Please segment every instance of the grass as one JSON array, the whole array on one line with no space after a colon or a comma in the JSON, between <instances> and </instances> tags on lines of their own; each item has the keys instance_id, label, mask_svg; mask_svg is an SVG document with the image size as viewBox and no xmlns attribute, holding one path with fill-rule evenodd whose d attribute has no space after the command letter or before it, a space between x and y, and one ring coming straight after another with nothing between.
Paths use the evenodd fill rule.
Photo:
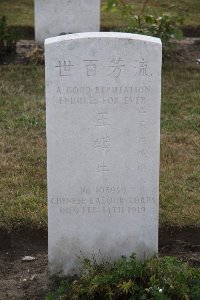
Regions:
<instances>
[{"instance_id":1,"label":"grass","mask_svg":"<svg viewBox=\"0 0 200 300\"><path fill-rule=\"evenodd\" d=\"M176 64L172 65L166 64L163 71L163 93L161 127L161 164L160 195L161 203L160 207L161 219L161 224L173 226L200 226L199 216L200 212L200 163L199 159L200 155L200 100L200 88L198 82L200 78L199 70L199 66L183 65Z\"/></svg>"},{"instance_id":2,"label":"grass","mask_svg":"<svg viewBox=\"0 0 200 300\"><path fill-rule=\"evenodd\" d=\"M0 228L6 228L11 229L17 227L46 228L47 224L46 168L45 116L44 89L44 73L43 66L29 65L6 65L0 67L0 174L1 178L0 187L1 198L0 207ZM200 227L200 222L200 160L200 113L199 104L200 88L199 83L200 79L199 66L173 63L165 63L163 71L162 107L161 130L161 165L160 188L160 225L184 227L189 226Z\"/></svg>"},{"instance_id":3,"label":"grass","mask_svg":"<svg viewBox=\"0 0 200 300\"><path fill-rule=\"evenodd\" d=\"M8 19L8 24L14 26L34 26L34 0L1 0L0 3L0 16L5 15Z\"/></svg>"},{"instance_id":4,"label":"grass","mask_svg":"<svg viewBox=\"0 0 200 300\"><path fill-rule=\"evenodd\" d=\"M0 228L9 228L27 226L41 228L47 228L46 169L45 115L44 92L44 73L43 66L29 65L6 65L0 67L0 174L1 178L0 187ZM200 164L199 160L200 154L200 105L199 66L187 64L169 63L163 66L162 114L161 123L161 166L160 189L160 226L200 226L200 184ZM13 26L26 26L30 27L34 25L33 6L33 0L0 0L0 15L8 16L8 23ZM199 22L200 0L182 0L181 7L188 12L185 25L197 26ZM118 27L123 25L121 17L103 12L102 17L102 26L107 27ZM177 8L180 4L178 0L170 1L149 0L149 5L160 10L166 10L169 5L175 4ZM136 14L141 10L141 0L129 1L135 4Z\"/></svg>"},{"instance_id":5,"label":"grass","mask_svg":"<svg viewBox=\"0 0 200 300\"><path fill-rule=\"evenodd\" d=\"M0 67L0 97L0 146L1 150L0 157L0 173L1 177L0 188L1 193L0 212L0 227L12 228L14 226L27 226L46 227L46 160L45 137L45 118L44 113L45 109L44 100L44 72L42 67L32 66L10 66Z\"/></svg>"},{"instance_id":6,"label":"grass","mask_svg":"<svg viewBox=\"0 0 200 300\"><path fill-rule=\"evenodd\" d=\"M94 259L92 260L87 259L83 260L83 274L73 279L62 279L56 291L47 293L45 300L58 300L64 299L66 300L77 299L126 300L124 299L157 300L170 300L174 299L179 300L187 299L196 300L200 299L200 288L199 284L200 278L200 268L191 267L187 264L179 261L171 257L157 258L155 257L139 263L133 255L129 258L121 257L113 263L103 260L98 263Z\"/></svg>"},{"instance_id":7,"label":"grass","mask_svg":"<svg viewBox=\"0 0 200 300\"><path fill-rule=\"evenodd\" d=\"M8 24L14 26L27 27L34 26L34 0L0 0L0 15L4 15L8 17ZM179 0L149 0L149 6L158 10L159 11L168 11L168 8L174 4L175 6L170 9L176 12L182 10L186 12L185 25L188 26L193 26L195 27L199 25L200 1L198 0L181 0L181 4ZM101 23L104 28L113 27L117 27L124 26L122 19L118 16L110 13L102 12L101 19ZM129 2L134 4L135 8L135 14L139 13L141 9L143 1L137 0L126 0ZM103 0L102 4L106 1Z\"/></svg>"}]
</instances>

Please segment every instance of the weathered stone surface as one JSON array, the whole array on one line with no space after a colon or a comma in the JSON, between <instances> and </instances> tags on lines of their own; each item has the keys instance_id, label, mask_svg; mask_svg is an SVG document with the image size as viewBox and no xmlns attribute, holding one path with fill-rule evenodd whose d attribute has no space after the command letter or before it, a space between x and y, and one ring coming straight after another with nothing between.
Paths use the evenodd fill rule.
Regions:
<instances>
[{"instance_id":1,"label":"weathered stone surface","mask_svg":"<svg viewBox=\"0 0 200 300\"><path fill-rule=\"evenodd\" d=\"M65 33L89 32L98 31L100 30L100 0L35 0L35 39L39 42L43 42L45 38L53 37Z\"/></svg>"},{"instance_id":2,"label":"weathered stone surface","mask_svg":"<svg viewBox=\"0 0 200 300\"><path fill-rule=\"evenodd\" d=\"M122 255L126 256L136 252L138 259L144 259L154 254L158 249L159 170L160 120L161 74L161 43L159 39L137 35L118 33L84 33L54 38L46 40L46 89L47 123L48 175L49 235L49 261L50 267L53 272L71 273L73 269L78 267L80 262L77 257L81 252L87 256L91 254L110 257L114 259Z\"/></svg>"}]
</instances>

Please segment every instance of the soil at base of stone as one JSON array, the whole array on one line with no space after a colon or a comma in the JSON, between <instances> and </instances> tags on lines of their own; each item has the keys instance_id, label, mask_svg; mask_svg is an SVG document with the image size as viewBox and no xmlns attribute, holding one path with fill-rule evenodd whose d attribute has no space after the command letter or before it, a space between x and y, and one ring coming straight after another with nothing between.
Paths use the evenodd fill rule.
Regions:
<instances>
[{"instance_id":1,"label":"soil at base of stone","mask_svg":"<svg viewBox=\"0 0 200 300\"><path fill-rule=\"evenodd\" d=\"M47 245L47 233L42 231L34 231L24 230L12 233L0 232L0 300L30 300L44 300L48 290L55 286L55 280L49 276L48 272ZM183 229L172 228L167 230L160 230L159 237L159 255L162 256L167 255L174 256L183 261L187 261L192 266L200 267L200 229L189 228ZM36 259L32 261L24 262L21 259L25 256L31 256Z\"/></svg>"},{"instance_id":2,"label":"soil at base of stone","mask_svg":"<svg viewBox=\"0 0 200 300\"><path fill-rule=\"evenodd\" d=\"M185 38L180 41L174 41L170 48L166 47L163 47L163 53L164 61L177 62L186 64L186 63L200 65L200 37L195 37L193 38ZM44 46L38 43L33 40L20 40L17 44L16 50L16 54L6 57L0 58L0 64L31 64L31 63L35 64L39 64L44 65Z\"/></svg>"}]
</instances>

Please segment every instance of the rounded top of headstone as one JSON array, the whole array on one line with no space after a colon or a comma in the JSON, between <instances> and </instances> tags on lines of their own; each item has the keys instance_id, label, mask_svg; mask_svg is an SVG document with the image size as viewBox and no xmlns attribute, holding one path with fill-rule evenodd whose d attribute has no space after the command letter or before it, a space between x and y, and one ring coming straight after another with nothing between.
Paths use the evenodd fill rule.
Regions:
<instances>
[{"instance_id":1,"label":"rounded top of headstone","mask_svg":"<svg viewBox=\"0 0 200 300\"><path fill-rule=\"evenodd\" d=\"M159 44L161 44L161 40L159 38L143 35L127 33L115 32L84 32L86 33L82 33L68 34L60 36L49 38L45 40L45 45L54 43L72 40L85 39L91 39L95 38L99 39L104 38L111 38L109 39L116 38L121 39L136 40L141 41L154 43Z\"/></svg>"}]
</instances>

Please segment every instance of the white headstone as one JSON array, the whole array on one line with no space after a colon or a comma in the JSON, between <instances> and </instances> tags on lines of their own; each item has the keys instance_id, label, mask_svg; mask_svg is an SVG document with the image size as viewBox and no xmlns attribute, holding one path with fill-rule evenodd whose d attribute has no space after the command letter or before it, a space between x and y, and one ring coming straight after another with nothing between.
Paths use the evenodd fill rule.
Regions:
<instances>
[{"instance_id":1,"label":"white headstone","mask_svg":"<svg viewBox=\"0 0 200 300\"><path fill-rule=\"evenodd\" d=\"M79 266L80 261L78 257L81 253L88 257L93 253L96 257L103 256L115 258L136 253L138 259L148 258L158 250L159 173L160 117L161 79L161 43L159 39L151 37L130 34L116 33L84 33L59 37L46 40L45 50L46 54L46 85L48 166L49 258L50 269L54 272L60 271L65 274L71 273L73 269Z\"/></svg>"},{"instance_id":2,"label":"white headstone","mask_svg":"<svg viewBox=\"0 0 200 300\"><path fill-rule=\"evenodd\" d=\"M35 0L35 39L39 42L43 42L47 38L57 36L62 34L82 32L91 32L100 30L100 0Z\"/></svg>"}]
</instances>

